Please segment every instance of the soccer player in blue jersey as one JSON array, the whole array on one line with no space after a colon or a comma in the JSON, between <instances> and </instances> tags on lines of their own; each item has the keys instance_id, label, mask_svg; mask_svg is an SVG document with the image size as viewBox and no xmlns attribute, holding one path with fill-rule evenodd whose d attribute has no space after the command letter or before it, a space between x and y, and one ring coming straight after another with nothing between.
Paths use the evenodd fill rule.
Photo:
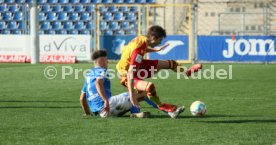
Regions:
<instances>
[{"instance_id":1,"label":"soccer player in blue jersey","mask_svg":"<svg viewBox=\"0 0 276 145\"><path fill-rule=\"evenodd\" d=\"M80 102L83 109L86 115L90 115L90 112L101 117L116 116L120 116L124 114L129 111L132 113L130 117L135 117L144 118L149 116L151 114L148 112L140 112L140 109L132 105L129 96L128 92L123 93L116 96L112 96L110 91L111 87L111 82L110 84L109 76L107 70L108 66L107 55L106 51L99 50L92 53L92 59L94 62L95 67L93 68L87 73L85 81L80 97ZM143 91L145 92L140 92L135 95L135 99L141 101L145 100L148 104L157 109L158 109L157 105L149 100L147 96L147 92ZM185 109L181 109L183 110L172 112L167 112L170 117L174 118L178 116Z\"/></svg>"},{"instance_id":2,"label":"soccer player in blue jersey","mask_svg":"<svg viewBox=\"0 0 276 145\"><path fill-rule=\"evenodd\" d=\"M119 116L124 114L129 111L131 111L133 117L139 117L143 118L149 116L149 112L142 112L141 114L139 108L134 107L130 102L128 92L120 94L116 96L110 97L112 96L110 91L111 87L110 81L108 78L109 76L107 70L108 64L106 51L100 50L95 52L94 52L92 56L92 60L94 61L95 67L93 68L87 73L85 82L80 97L80 102L83 109L86 115L89 115L91 111L94 115L100 115L100 117ZM138 99L144 99L145 93L137 95Z\"/></svg>"}]
</instances>

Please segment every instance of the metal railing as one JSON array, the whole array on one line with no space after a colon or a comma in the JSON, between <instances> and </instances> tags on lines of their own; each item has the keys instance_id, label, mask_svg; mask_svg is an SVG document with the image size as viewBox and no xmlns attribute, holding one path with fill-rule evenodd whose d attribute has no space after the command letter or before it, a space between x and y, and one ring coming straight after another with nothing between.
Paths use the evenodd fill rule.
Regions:
<instances>
[{"instance_id":1,"label":"metal railing","mask_svg":"<svg viewBox=\"0 0 276 145\"><path fill-rule=\"evenodd\" d=\"M273 4L272 0L248 1L218 1L214 2L208 1L202 1L204 0L194 3L194 4L199 6L197 16L198 17L197 22L197 26L193 26L198 28L198 35L228 35L229 33L233 34L248 35L275 35L276 27L276 4Z\"/></svg>"}]
</instances>

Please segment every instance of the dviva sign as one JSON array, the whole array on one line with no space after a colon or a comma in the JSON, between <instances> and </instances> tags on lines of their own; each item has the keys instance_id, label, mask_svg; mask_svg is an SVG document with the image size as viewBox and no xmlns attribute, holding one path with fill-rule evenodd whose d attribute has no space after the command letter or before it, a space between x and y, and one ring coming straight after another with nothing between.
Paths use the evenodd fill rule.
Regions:
<instances>
[{"instance_id":1,"label":"dviva sign","mask_svg":"<svg viewBox=\"0 0 276 145\"><path fill-rule=\"evenodd\" d=\"M90 58L90 52L91 40L91 36L81 35L43 35L41 36L40 37L40 54L49 55L67 55L76 56L76 59L79 60L84 61L88 61Z\"/></svg>"}]
</instances>

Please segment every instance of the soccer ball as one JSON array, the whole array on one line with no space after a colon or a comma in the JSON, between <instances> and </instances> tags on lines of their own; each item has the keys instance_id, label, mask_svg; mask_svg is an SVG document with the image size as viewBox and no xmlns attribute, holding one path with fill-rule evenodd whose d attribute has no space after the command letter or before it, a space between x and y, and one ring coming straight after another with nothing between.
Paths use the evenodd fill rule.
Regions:
<instances>
[{"instance_id":1,"label":"soccer ball","mask_svg":"<svg viewBox=\"0 0 276 145\"><path fill-rule=\"evenodd\" d=\"M192 103L190 107L191 114L194 116L202 116L206 113L207 109L205 103L201 101L196 101Z\"/></svg>"}]
</instances>

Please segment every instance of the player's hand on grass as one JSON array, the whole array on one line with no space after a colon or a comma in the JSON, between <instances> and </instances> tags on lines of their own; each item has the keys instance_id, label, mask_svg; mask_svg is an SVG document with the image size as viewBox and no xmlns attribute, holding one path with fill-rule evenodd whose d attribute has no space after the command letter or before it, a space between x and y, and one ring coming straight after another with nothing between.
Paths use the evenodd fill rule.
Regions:
<instances>
[{"instance_id":1,"label":"player's hand on grass","mask_svg":"<svg viewBox=\"0 0 276 145\"><path fill-rule=\"evenodd\" d=\"M104 111L109 112L110 108L109 106L109 102L108 101L104 101Z\"/></svg>"},{"instance_id":2,"label":"player's hand on grass","mask_svg":"<svg viewBox=\"0 0 276 145\"><path fill-rule=\"evenodd\" d=\"M110 111L109 103L106 99L104 102L104 107L101 111L99 115L100 115L101 118L105 118L109 116L109 109Z\"/></svg>"}]
</instances>

